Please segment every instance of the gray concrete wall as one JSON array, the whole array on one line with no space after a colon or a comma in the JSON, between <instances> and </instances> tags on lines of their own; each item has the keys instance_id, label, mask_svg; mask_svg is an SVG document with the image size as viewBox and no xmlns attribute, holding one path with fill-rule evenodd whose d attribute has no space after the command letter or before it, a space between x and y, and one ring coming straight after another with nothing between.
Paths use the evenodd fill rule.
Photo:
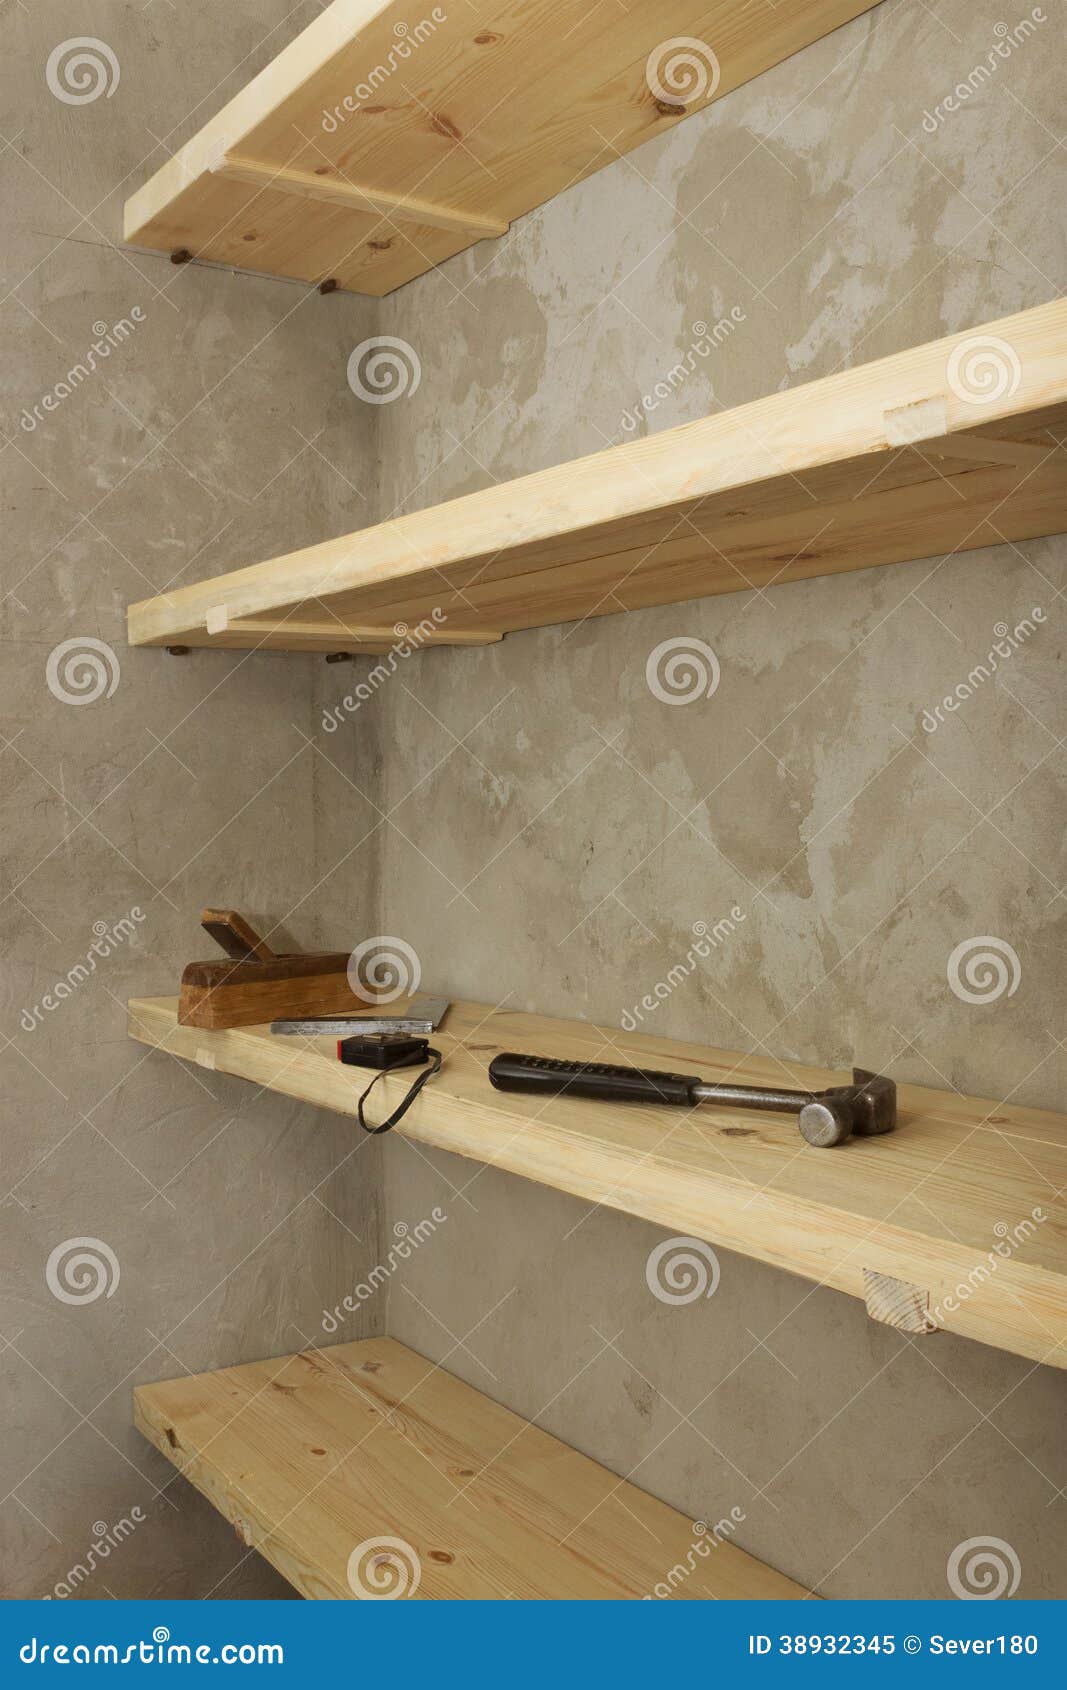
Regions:
<instances>
[{"instance_id":1,"label":"gray concrete wall","mask_svg":"<svg viewBox=\"0 0 1067 1690\"><path fill-rule=\"evenodd\" d=\"M182 962L213 950L196 923L202 905L234 903L277 929L275 943L351 944L374 906L375 846L357 843L377 814L350 784L374 785L373 759L335 770L317 738L318 690L337 676L316 659L199 653L181 660L125 646L127 602L358 525L374 507L371 424L344 380L348 351L372 326L371 302L129 253L121 245L121 199L319 10L282 1L193 6L49 3L3 7L4 251L0 334L4 499L0 688L3 736L0 808L0 1082L3 1098L0 1284L0 1592L37 1598L60 1586L83 1596L289 1595L289 1589L130 1427L133 1384L298 1348L372 1255L375 1226L373 1159L343 1121L149 1052L125 1038L125 997L176 992ZM71 106L50 94L44 69L53 47L77 34L98 37L116 54L120 77L110 96ZM86 1237L112 1293L64 1303L45 1279L53 1250ZM54 408L33 412L104 333L125 320L131 327ZM49 656L71 639L101 665L106 690L92 703L93 676L57 668L57 693L47 683ZM82 1578L98 1528L137 1528ZM53 1273L59 1290L79 1292L61 1265Z\"/></svg>"},{"instance_id":2,"label":"gray concrete wall","mask_svg":"<svg viewBox=\"0 0 1067 1690\"><path fill-rule=\"evenodd\" d=\"M908 1080L1061 1107L1066 1069L1056 1010L1064 988L1063 628L1064 544L1059 538L518 635L485 652L428 654L381 694L388 803L403 831L385 835L382 928L416 943L426 980L455 994L619 1025L625 1011L687 954L693 925L741 908L745 922L654 1016L655 1032L841 1066L857 1055ZM996 0L893 0L524 220L505 241L478 248L384 302L380 327L415 346L423 369L418 391L382 410L382 514L430 503L627 439L624 418L712 324L736 311L731 334L641 426L664 428L1055 297L1067 283L1062 132L1063 6L1047 5L1045 22L944 122L935 109L1019 20ZM854 1301L727 1254L713 1299L667 1308L648 1293L644 1266L657 1230L397 1139L386 1147L386 1220L414 1223L438 1201L452 1216L389 1292L389 1330L689 1513L715 1519L739 1505L743 1545L828 1596L942 1596L951 1549L970 1537L1003 1537L1021 1559L1021 1596L1064 1596L1065 1374L945 1336L924 1347L869 1322ZM722 666L715 696L679 708L656 700L645 682L648 653L673 635L707 642ZM1011 944L1022 966L1015 994L972 1005L948 989L946 961L959 942L983 934ZM926 734L921 717L989 650L997 623L1014 624L1037 605L1048 615L1038 634L944 727Z\"/></svg>"}]
</instances>

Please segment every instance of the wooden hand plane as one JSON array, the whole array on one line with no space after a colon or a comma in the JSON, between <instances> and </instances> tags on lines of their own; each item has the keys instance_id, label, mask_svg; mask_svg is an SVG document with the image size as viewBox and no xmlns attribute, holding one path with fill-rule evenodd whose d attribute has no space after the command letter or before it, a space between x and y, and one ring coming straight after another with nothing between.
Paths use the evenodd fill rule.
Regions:
<instances>
[{"instance_id":1,"label":"wooden hand plane","mask_svg":"<svg viewBox=\"0 0 1067 1690\"><path fill-rule=\"evenodd\" d=\"M255 1025L283 1017L318 1016L366 1010L376 1001L372 988L356 993L349 980L349 952L276 954L243 917L235 911L207 909L202 912L201 924L226 953L225 959L191 962L182 973L178 1018L180 1024L216 1029Z\"/></svg>"}]
</instances>

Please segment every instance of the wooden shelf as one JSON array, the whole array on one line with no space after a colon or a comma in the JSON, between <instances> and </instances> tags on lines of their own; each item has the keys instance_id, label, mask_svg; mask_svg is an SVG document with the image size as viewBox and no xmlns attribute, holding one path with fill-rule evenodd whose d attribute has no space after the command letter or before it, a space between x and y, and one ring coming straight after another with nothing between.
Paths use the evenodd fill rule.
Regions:
<instances>
[{"instance_id":1,"label":"wooden shelf","mask_svg":"<svg viewBox=\"0 0 1067 1690\"><path fill-rule=\"evenodd\" d=\"M668 1590L681 1599L802 1599L809 1593L724 1539L718 1542L675 1511L391 1339L370 1339L140 1387L134 1393L136 1426L234 1526L243 1542L259 1551L305 1598L352 1599L361 1591L404 1593L417 1599L636 1599L664 1585L672 1569L686 1569ZM393 1542L393 1559L374 1567L374 1539Z\"/></svg>"},{"instance_id":2,"label":"wooden shelf","mask_svg":"<svg viewBox=\"0 0 1067 1690\"><path fill-rule=\"evenodd\" d=\"M380 297L487 236L503 235L513 220L873 6L878 0L655 0L655 4L606 9L582 0L504 0L479 8L411 7L407 0L336 0L126 203L125 237L131 244L314 283L330 278L343 287ZM688 71L680 38L696 38L696 56Z\"/></svg>"},{"instance_id":3,"label":"wooden shelf","mask_svg":"<svg viewBox=\"0 0 1067 1690\"><path fill-rule=\"evenodd\" d=\"M487 1064L499 1049L631 1063L750 1083L822 1086L837 1078L828 1072L530 1014L454 1002L436 1039L447 1060L396 1132L769 1263L864 1300L873 1316L888 1318L886 1279L903 1282L937 1326L1051 1366L1067 1366L1067 1116L914 1087L900 1088L898 1128L893 1134L821 1152L803 1145L792 1117L705 1108L693 1111L531 1098L492 1089ZM351 1116L367 1076L336 1061L334 1041L279 1038L263 1027L211 1033L177 1025L174 999L137 999L130 1002L130 1034L137 1040L287 1095ZM379 1108L400 1099L411 1078L385 1076Z\"/></svg>"},{"instance_id":4,"label":"wooden shelf","mask_svg":"<svg viewBox=\"0 0 1067 1690\"><path fill-rule=\"evenodd\" d=\"M481 644L511 631L1040 536L1067 529L1067 458L1058 446L1067 431L1067 298L687 425L133 605L128 613L131 644L385 652L396 643L396 626L429 631L414 644ZM985 377L993 384L980 404L961 395Z\"/></svg>"}]
</instances>

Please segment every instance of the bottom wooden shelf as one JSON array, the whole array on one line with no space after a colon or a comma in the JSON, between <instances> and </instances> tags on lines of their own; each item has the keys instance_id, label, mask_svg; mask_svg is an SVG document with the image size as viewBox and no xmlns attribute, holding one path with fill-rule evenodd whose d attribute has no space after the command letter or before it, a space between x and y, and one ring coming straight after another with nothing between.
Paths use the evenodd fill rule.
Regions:
<instances>
[{"instance_id":1,"label":"bottom wooden shelf","mask_svg":"<svg viewBox=\"0 0 1067 1690\"><path fill-rule=\"evenodd\" d=\"M381 1337L140 1387L134 1391L135 1425L234 1525L242 1541L258 1551L306 1598L406 1597L421 1599L631 1599L660 1594L686 1599L802 1599L809 1593L715 1533L713 1520L696 1524L392 1339Z\"/></svg>"}]
</instances>

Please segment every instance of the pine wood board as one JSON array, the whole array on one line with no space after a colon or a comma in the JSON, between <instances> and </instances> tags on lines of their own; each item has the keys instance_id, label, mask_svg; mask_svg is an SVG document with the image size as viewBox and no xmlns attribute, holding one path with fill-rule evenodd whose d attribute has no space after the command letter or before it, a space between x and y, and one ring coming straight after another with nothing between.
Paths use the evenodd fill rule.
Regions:
<instances>
[{"instance_id":1,"label":"pine wood board","mask_svg":"<svg viewBox=\"0 0 1067 1690\"><path fill-rule=\"evenodd\" d=\"M395 644L395 625L432 627L434 643L475 643L509 631L1032 538L1067 528L1067 301L1060 300L657 434L135 604L128 615L130 643L311 648L345 643L338 629L358 624L372 651ZM959 375L990 345L1005 379L979 403L962 395Z\"/></svg>"},{"instance_id":2,"label":"pine wood board","mask_svg":"<svg viewBox=\"0 0 1067 1690\"><path fill-rule=\"evenodd\" d=\"M793 1117L704 1107L694 1111L532 1098L493 1090L487 1065L499 1049L632 1063L745 1083L817 1087L847 1079L830 1071L471 1003L454 1003L435 1037L446 1063L396 1130L406 1136L755 1258L868 1302L870 1276L888 1276L924 1294L938 1327L1052 1366L1067 1368L1067 1116L912 1086L899 1088L899 1126L893 1134L820 1152L802 1144ZM337 1062L334 1040L281 1040L262 1028L210 1034L177 1026L173 999L131 1000L129 1033L141 1042L350 1116L366 1076ZM379 1083L380 1109L399 1101L411 1078L387 1076Z\"/></svg>"},{"instance_id":3,"label":"pine wood board","mask_svg":"<svg viewBox=\"0 0 1067 1690\"><path fill-rule=\"evenodd\" d=\"M313 283L332 277L340 286L380 297L489 234L505 231L514 219L872 7L878 0L642 0L622 7L591 5L588 0L487 0L482 7L412 6L408 0L336 0L126 203L125 236L131 244ZM693 81L675 82L660 49L679 38L695 40L698 49ZM657 97L657 90L689 99L681 105Z\"/></svg>"},{"instance_id":4,"label":"pine wood board","mask_svg":"<svg viewBox=\"0 0 1067 1690\"><path fill-rule=\"evenodd\" d=\"M379 1589L397 1589L416 1599L636 1600L665 1584L673 1568L685 1572L667 1587L679 1599L802 1599L810 1593L737 1547L687 1518L390 1338L374 1338L139 1387L134 1391L134 1424L234 1526L242 1542L259 1551L305 1598L354 1599L362 1588L371 1551L357 1554L349 1577L352 1553L381 1537L399 1541L393 1573L381 1568Z\"/></svg>"}]
</instances>

